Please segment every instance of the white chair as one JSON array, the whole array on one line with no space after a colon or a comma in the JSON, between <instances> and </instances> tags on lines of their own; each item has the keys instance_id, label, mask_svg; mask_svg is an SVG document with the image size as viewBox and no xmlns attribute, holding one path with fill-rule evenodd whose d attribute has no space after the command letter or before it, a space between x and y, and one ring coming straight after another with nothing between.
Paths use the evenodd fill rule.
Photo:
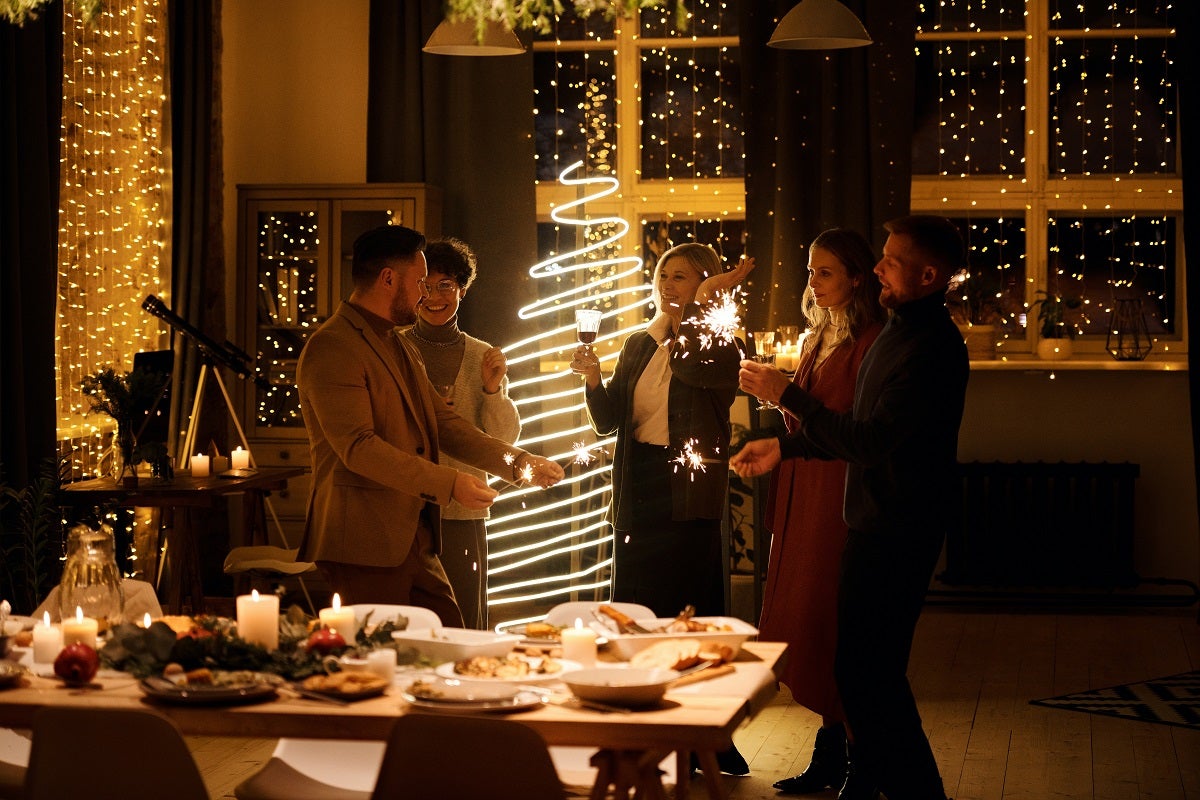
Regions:
<instances>
[{"instance_id":1,"label":"white chair","mask_svg":"<svg viewBox=\"0 0 1200 800\"><path fill-rule=\"evenodd\" d=\"M391 800L398 797L429 798L487 798L491 800L564 800L565 794L544 740L533 730L516 721L491 717L426 714L409 712L398 719L389 737L372 800Z\"/></svg>"},{"instance_id":2,"label":"white chair","mask_svg":"<svg viewBox=\"0 0 1200 800\"><path fill-rule=\"evenodd\" d=\"M233 792L237 800L369 800L385 751L384 742L302 739L280 739L271 757L261 770L238 785Z\"/></svg>"},{"instance_id":3,"label":"white chair","mask_svg":"<svg viewBox=\"0 0 1200 800\"><path fill-rule=\"evenodd\" d=\"M408 622L406 630L415 630L444 627L435 612L426 608L408 605L362 603L346 606L354 610L357 623L361 627L369 612L372 624L400 616L405 617Z\"/></svg>"},{"instance_id":4,"label":"white chair","mask_svg":"<svg viewBox=\"0 0 1200 800\"><path fill-rule=\"evenodd\" d=\"M368 800L384 755L384 744L379 742L281 738L272 756L260 771L244 781L235 788L235 796L240 800ZM407 630L442 628L440 618L431 610L418 606L364 603L345 606L353 609L359 627L363 624L369 613L372 624L402 616L407 619Z\"/></svg>"},{"instance_id":5,"label":"white chair","mask_svg":"<svg viewBox=\"0 0 1200 800\"><path fill-rule=\"evenodd\" d=\"M298 550L268 545L254 545L234 548L227 554L222 570L227 574L248 573L263 575L296 577L304 594L311 613L317 613L306 586L300 576L316 570L315 562L298 561Z\"/></svg>"},{"instance_id":6,"label":"white chair","mask_svg":"<svg viewBox=\"0 0 1200 800\"><path fill-rule=\"evenodd\" d=\"M175 800L208 800L208 793L195 763L181 734L171 721L149 710L82 707L45 707L35 714L25 794L26 800L60 800L71 797L106 798L125 800L159 800L165 796Z\"/></svg>"},{"instance_id":7,"label":"white chair","mask_svg":"<svg viewBox=\"0 0 1200 800\"><path fill-rule=\"evenodd\" d=\"M18 731L6 728L0 728L0 800L21 800L24 796L24 788L31 745L28 731Z\"/></svg>"},{"instance_id":8,"label":"white chair","mask_svg":"<svg viewBox=\"0 0 1200 800\"><path fill-rule=\"evenodd\" d=\"M636 620L651 619L657 618L655 613L649 608L639 604L618 602L604 603L592 601L576 601L563 603L554 607L547 613L546 622L553 625L562 626L573 626L576 619L581 619L585 626L594 618L592 612L602 605L608 605Z\"/></svg>"}]
</instances>

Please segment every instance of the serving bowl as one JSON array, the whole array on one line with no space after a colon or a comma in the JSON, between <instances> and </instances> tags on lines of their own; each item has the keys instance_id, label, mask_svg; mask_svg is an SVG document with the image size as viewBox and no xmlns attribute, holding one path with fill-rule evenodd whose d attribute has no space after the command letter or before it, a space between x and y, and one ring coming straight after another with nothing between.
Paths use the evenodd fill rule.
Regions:
<instances>
[{"instance_id":1,"label":"serving bowl","mask_svg":"<svg viewBox=\"0 0 1200 800\"><path fill-rule=\"evenodd\" d=\"M579 699L619 706L633 707L654 705L660 701L671 681L679 677L679 673L674 670L623 667L619 668L594 668L577 670L563 675L561 680Z\"/></svg>"},{"instance_id":2,"label":"serving bowl","mask_svg":"<svg viewBox=\"0 0 1200 800\"><path fill-rule=\"evenodd\" d=\"M731 649L730 659L736 657L743 642L759 633L753 625L734 617L716 616L694 617L695 622L709 623L719 630L682 632L659 632L639 634L618 634L594 621L592 628L605 633L610 643L610 649L618 658L627 661L635 654L658 642L673 639L695 639L703 644L712 643L725 645ZM639 624L650 630L660 629L673 622L673 618L635 619Z\"/></svg>"},{"instance_id":3,"label":"serving bowl","mask_svg":"<svg viewBox=\"0 0 1200 800\"><path fill-rule=\"evenodd\" d=\"M421 654L435 661L459 661L475 657L504 657L523 637L513 634L501 634L473 629L438 627L429 627L392 632L393 639L399 644L415 649Z\"/></svg>"}]
</instances>

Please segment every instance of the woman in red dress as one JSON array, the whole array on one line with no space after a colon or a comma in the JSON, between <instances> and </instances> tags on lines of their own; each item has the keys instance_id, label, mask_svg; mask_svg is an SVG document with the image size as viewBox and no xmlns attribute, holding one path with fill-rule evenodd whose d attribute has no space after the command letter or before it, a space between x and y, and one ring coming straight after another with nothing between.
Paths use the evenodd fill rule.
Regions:
<instances>
[{"instance_id":1,"label":"woman in red dress","mask_svg":"<svg viewBox=\"0 0 1200 800\"><path fill-rule=\"evenodd\" d=\"M784 460L773 473L765 519L772 539L760 627L762 639L788 642L788 660L780 680L789 687L795 700L823 717L811 762L801 774L775 782L774 787L787 794L813 793L847 784L841 800L855 800L855 781L848 782L847 740L841 703L834 678L838 576L848 529L842 516L846 465L843 460ZM809 248L809 282L802 301L808 327L794 381L837 413L851 410L859 364L881 329L886 314L879 303L880 284L873 272L875 257L865 239L855 232L836 228L821 233ZM742 390L778 402L788 379L775 370L752 370ZM796 426L796 419L784 413L789 432Z\"/></svg>"}]
</instances>

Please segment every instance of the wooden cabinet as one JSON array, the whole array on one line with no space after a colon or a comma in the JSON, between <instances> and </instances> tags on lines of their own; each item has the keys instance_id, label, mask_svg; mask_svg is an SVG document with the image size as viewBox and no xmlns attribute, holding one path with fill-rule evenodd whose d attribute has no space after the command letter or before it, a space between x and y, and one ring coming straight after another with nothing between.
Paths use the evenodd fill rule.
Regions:
<instances>
[{"instance_id":1,"label":"wooden cabinet","mask_svg":"<svg viewBox=\"0 0 1200 800\"><path fill-rule=\"evenodd\" d=\"M258 382L242 382L239 414L256 463L263 466L310 465L307 440L294 383L297 360L307 338L352 291L351 264L353 243L361 233L383 224L400 224L419 230L431 239L440 235L441 190L421 184L374 184L270 185L239 185L238 190L239 225L238 230L238 342L254 358ZM309 483L307 476L290 481L286 496L275 497L274 508L284 525L290 546L297 545L302 528Z\"/></svg>"}]
</instances>

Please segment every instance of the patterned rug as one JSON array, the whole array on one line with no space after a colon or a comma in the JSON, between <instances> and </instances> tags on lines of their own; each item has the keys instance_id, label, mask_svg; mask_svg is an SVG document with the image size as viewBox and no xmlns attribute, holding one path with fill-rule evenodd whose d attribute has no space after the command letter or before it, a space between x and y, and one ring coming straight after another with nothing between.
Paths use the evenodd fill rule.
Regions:
<instances>
[{"instance_id":1,"label":"patterned rug","mask_svg":"<svg viewBox=\"0 0 1200 800\"><path fill-rule=\"evenodd\" d=\"M1189 728L1200 730L1200 671L1193 671L1142 682L1115 686L1044 699L1029 701L1035 705Z\"/></svg>"}]
</instances>

